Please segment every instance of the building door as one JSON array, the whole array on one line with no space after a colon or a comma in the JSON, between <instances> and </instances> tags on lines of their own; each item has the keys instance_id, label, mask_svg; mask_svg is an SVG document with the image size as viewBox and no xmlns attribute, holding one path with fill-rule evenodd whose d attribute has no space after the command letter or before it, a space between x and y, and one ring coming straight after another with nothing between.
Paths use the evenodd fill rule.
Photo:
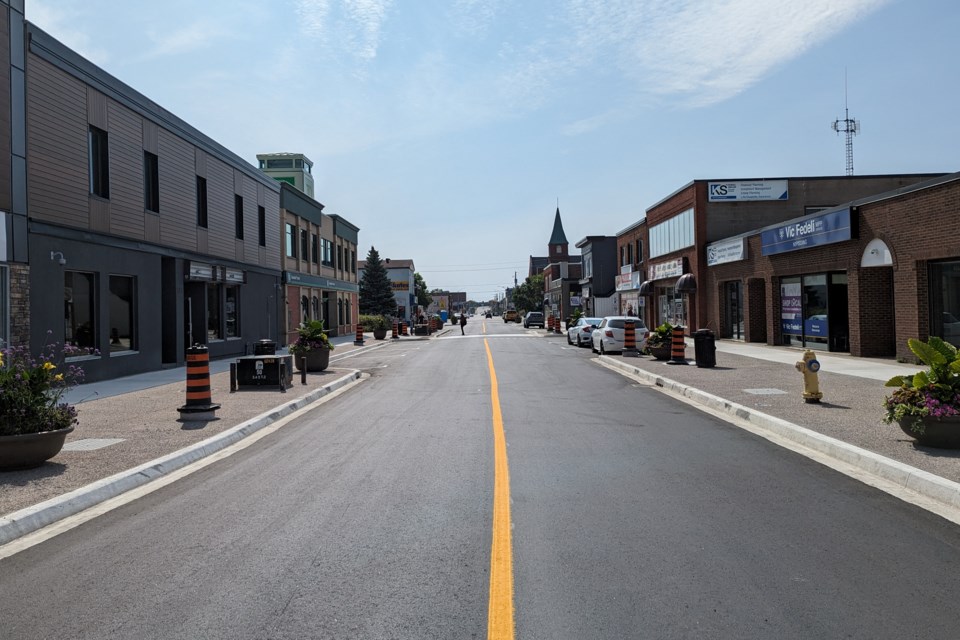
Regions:
<instances>
[{"instance_id":1,"label":"building door","mask_svg":"<svg viewBox=\"0 0 960 640\"><path fill-rule=\"evenodd\" d=\"M739 340L743 340L743 289L742 282L738 281L724 283L724 294L726 303L725 307L724 330L724 335L721 337Z\"/></svg>"}]
</instances>

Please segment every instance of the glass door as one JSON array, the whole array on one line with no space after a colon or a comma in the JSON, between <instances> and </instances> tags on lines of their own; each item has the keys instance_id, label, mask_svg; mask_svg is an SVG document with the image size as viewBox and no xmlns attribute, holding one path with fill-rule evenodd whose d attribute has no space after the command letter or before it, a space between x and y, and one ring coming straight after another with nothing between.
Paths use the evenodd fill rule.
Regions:
<instances>
[{"instance_id":1,"label":"glass door","mask_svg":"<svg viewBox=\"0 0 960 640\"><path fill-rule=\"evenodd\" d=\"M730 338L738 340L743 340L743 318L742 295L742 282L738 281L724 283L724 289L726 302L724 328L724 338Z\"/></svg>"}]
</instances>

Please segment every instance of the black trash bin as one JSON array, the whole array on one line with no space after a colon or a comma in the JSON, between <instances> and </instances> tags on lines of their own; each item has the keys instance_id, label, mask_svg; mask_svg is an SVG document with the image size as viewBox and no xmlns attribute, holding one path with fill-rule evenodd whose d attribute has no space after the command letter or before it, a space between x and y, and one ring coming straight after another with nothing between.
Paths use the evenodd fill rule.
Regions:
<instances>
[{"instance_id":1,"label":"black trash bin","mask_svg":"<svg viewBox=\"0 0 960 640\"><path fill-rule=\"evenodd\" d=\"M255 343L254 344L254 355L260 356L269 355L276 355L276 345L275 341L267 339L262 339Z\"/></svg>"},{"instance_id":2,"label":"black trash bin","mask_svg":"<svg viewBox=\"0 0 960 640\"><path fill-rule=\"evenodd\" d=\"M707 368L716 366L715 345L715 335L710 329L699 329L693 333L695 352L696 367Z\"/></svg>"}]
</instances>

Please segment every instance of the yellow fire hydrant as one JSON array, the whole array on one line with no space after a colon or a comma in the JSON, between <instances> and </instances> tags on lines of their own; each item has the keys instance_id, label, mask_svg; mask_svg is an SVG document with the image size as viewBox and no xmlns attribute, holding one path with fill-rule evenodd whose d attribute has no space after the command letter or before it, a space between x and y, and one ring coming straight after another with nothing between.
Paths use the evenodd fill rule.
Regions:
<instances>
[{"instance_id":1,"label":"yellow fire hydrant","mask_svg":"<svg viewBox=\"0 0 960 640\"><path fill-rule=\"evenodd\" d=\"M821 399L823 394L819 390L818 372L820 369L820 364L812 350L806 350L802 358L803 359L795 364L795 368L804 375L804 386L803 397L805 402L810 403L818 403Z\"/></svg>"}]
</instances>

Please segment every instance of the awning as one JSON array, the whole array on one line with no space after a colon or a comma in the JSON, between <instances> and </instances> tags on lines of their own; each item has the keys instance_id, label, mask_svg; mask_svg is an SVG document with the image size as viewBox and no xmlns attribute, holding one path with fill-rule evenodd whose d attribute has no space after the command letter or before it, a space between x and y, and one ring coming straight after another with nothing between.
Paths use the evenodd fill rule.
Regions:
<instances>
[{"instance_id":1,"label":"awning","mask_svg":"<svg viewBox=\"0 0 960 640\"><path fill-rule=\"evenodd\" d=\"M655 294L653 282L648 280L641 283L638 290L638 295L645 296L651 296Z\"/></svg>"},{"instance_id":2,"label":"awning","mask_svg":"<svg viewBox=\"0 0 960 640\"><path fill-rule=\"evenodd\" d=\"M688 293L692 293L696 291L697 287L694 275L689 273L681 276L678 280L675 286L675 294Z\"/></svg>"}]
</instances>

